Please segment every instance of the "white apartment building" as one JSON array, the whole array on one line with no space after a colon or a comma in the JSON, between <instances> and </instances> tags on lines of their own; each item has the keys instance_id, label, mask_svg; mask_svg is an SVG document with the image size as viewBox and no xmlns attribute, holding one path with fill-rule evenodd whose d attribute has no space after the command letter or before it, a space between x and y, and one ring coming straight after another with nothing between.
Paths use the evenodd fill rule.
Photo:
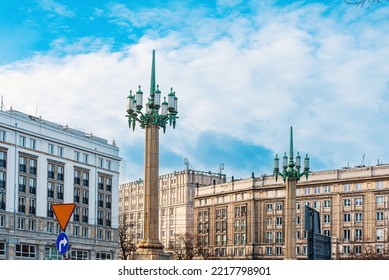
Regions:
<instances>
[{"instance_id":1,"label":"white apartment building","mask_svg":"<svg viewBox=\"0 0 389 280\"><path fill-rule=\"evenodd\" d=\"M174 244L177 237L181 234L194 234L194 197L199 188L213 185L220 184L226 181L225 174L191 170L191 169L179 171L159 176L159 238L167 252ZM130 229L136 237L136 243L143 238L143 203L144 199L143 192L143 180L136 181L127 183L120 185L119 206L120 215L127 215L127 221L135 226Z\"/></svg>"},{"instance_id":2,"label":"white apartment building","mask_svg":"<svg viewBox=\"0 0 389 280\"><path fill-rule=\"evenodd\" d=\"M108 144L107 140L58 124L54 123L10 109L9 111L0 110L0 259L61 259L65 257L72 259L116 259L118 255L117 235L118 221L118 208L119 164L120 160L118 147L114 144ZM66 255L58 255L55 244L58 234L61 230L52 209L51 204L75 203L76 207L66 228L70 246Z\"/></svg>"}]
</instances>

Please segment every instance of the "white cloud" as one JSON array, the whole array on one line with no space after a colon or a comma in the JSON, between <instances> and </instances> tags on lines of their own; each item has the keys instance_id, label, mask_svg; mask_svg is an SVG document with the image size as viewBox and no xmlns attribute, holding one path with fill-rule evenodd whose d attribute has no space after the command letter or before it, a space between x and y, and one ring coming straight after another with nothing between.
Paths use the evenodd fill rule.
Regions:
<instances>
[{"instance_id":1,"label":"white cloud","mask_svg":"<svg viewBox=\"0 0 389 280\"><path fill-rule=\"evenodd\" d=\"M49 11L61 16L68 17L74 17L75 15L75 13L65 5L59 3L52 0L39 0L38 2L42 9Z\"/></svg>"},{"instance_id":2,"label":"white cloud","mask_svg":"<svg viewBox=\"0 0 389 280\"><path fill-rule=\"evenodd\" d=\"M288 149L289 126L294 125L296 151L307 152L332 168L337 168L349 162L357 164L364 153L374 163L377 157L389 163L389 155L385 143L388 119L384 108L388 108L388 96L389 51L387 47L389 39L387 21L371 24L369 19L345 23L324 15L325 7L316 5L301 8L269 11L272 20L264 20L268 15L250 18L205 19L213 33L208 40L199 39L200 44L192 40L206 31L205 24L201 22L192 38L188 40L188 31L175 30L157 39L144 38L137 43L119 52L110 52L108 47L89 53L74 54L59 58L47 55L0 68L0 88L7 104L12 104L16 110L34 114L38 105L38 112L43 118L74 127L117 142L123 154L129 154L143 144L143 132L138 127L134 133L128 129L125 114L126 99L130 89L136 90L138 85L142 85L144 93L148 93L152 49L157 49L157 81L165 96L173 85L179 100L179 118L176 131L168 128L166 134L161 137L161 147L170 149L184 157L194 158L190 162L201 162L195 154L187 155L188 147L194 147L199 133L209 130L227 134L257 145L261 145L281 154ZM126 164L131 167L130 178L135 179L142 176L139 172L141 163L134 163L131 158L126 158Z\"/></svg>"}]
</instances>

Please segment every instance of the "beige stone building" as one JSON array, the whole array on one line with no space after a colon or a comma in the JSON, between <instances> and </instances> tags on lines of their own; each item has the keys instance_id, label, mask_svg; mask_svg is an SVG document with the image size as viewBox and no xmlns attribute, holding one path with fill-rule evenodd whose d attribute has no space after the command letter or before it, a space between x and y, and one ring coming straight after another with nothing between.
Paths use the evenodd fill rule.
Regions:
<instances>
[{"instance_id":1,"label":"beige stone building","mask_svg":"<svg viewBox=\"0 0 389 280\"><path fill-rule=\"evenodd\" d=\"M226 181L225 174L191 170L191 169L185 170L159 176L159 238L165 249L169 250L175 242L177 235L188 233L194 235L193 227L194 225L194 198L198 189L210 186L217 185ZM143 193L144 183L142 179L136 181L122 184L121 183L119 193L119 216L127 215L127 222L134 224L130 229L130 234L136 237L136 243L140 241L143 237L144 205L144 197Z\"/></svg>"},{"instance_id":2,"label":"beige stone building","mask_svg":"<svg viewBox=\"0 0 389 280\"><path fill-rule=\"evenodd\" d=\"M389 195L389 165L378 165L376 166L363 166L326 171L312 172L307 181L304 177L297 183L296 221L296 254L298 259L307 259L307 235L304 229L304 205L308 205L320 212L322 233L332 238L332 259L338 259L359 258L366 254L372 257L388 256L388 229L389 215L388 211ZM274 176L264 176L257 178L253 177L248 179L227 182L200 188L196 192L194 198L194 231L197 242L196 246L201 256L222 259L284 259L284 223L285 184L281 181L276 182Z\"/></svg>"}]
</instances>

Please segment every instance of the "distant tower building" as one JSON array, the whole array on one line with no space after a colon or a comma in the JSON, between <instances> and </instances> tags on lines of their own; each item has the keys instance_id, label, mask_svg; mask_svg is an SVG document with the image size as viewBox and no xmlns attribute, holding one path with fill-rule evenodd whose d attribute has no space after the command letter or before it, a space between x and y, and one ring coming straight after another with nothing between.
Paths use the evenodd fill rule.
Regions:
<instances>
[{"instance_id":1,"label":"distant tower building","mask_svg":"<svg viewBox=\"0 0 389 280\"><path fill-rule=\"evenodd\" d=\"M63 255L58 255L55 244L60 228L51 208L51 204L76 203L75 209L65 232L69 237L70 249L67 256L71 259L116 259L118 254L117 243L118 212L117 208L119 179L119 150L116 146L108 144L106 140L80 131L16 111L0 111L0 259L62 259Z\"/></svg>"}]
</instances>

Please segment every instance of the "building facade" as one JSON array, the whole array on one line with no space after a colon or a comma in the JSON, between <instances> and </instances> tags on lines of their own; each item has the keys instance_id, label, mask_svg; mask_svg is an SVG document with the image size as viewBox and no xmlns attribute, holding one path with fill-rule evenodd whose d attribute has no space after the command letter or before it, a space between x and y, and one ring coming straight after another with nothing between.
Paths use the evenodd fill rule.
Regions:
<instances>
[{"instance_id":1,"label":"building facade","mask_svg":"<svg viewBox=\"0 0 389 280\"><path fill-rule=\"evenodd\" d=\"M107 140L64 126L47 121L40 118L12 110L0 112L0 259L61 259L65 257L72 259L116 259L118 254L117 243L118 214L117 210L119 178L119 150L114 143L108 145ZM56 248L56 238L61 230L52 209L51 204L75 203L76 207L65 230L69 238L70 249L66 255L58 255Z\"/></svg>"},{"instance_id":2,"label":"building facade","mask_svg":"<svg viewBox=\"0 0 389 280\"><path fill-rule=\"evenodd\" d=\"M176 241L177 236L187 234L194 235L194 198L198 189L212 185L213 186L225 182L226 178L224 174L191 170L191 169L185 170L159 176L159 238L164 247L167 251L173 247ZM130 229L130 235L135 237L135 243L138 243L143 237L143 219L144 215L143 204L144 199L143 194L143 180L139 180L132 182L120 185L119 204L119 208L120 216L127 215L126 221L133 225Z\"/></svg>"},{"instance_id":3,"label":"building facade","mask_svg":"<svg viewBox=\"0 0 389 280\"><path fill-rule=\"evenodd\" d=\"M302 178L297 185L296 220L296 254L298 259L307 259L307 234L304 228L304 205L308 205L320 212L322 234L330 236L332 241L332 259L352 259L367 258L374 259L387 258L389 254L389 213L388 209L389 199L389 165L378 165L376 166L363 166L327 171L311 172L308 180ZM285 242L284 208L285 202L285 184L281 181L276 182L274 176L264 176L257 178L253 177L249 179L227 182L213 186L199 188L194 198L194 228L197 250L201 258L232 259L283 259Z\"/></svg>"}]
</instances>

